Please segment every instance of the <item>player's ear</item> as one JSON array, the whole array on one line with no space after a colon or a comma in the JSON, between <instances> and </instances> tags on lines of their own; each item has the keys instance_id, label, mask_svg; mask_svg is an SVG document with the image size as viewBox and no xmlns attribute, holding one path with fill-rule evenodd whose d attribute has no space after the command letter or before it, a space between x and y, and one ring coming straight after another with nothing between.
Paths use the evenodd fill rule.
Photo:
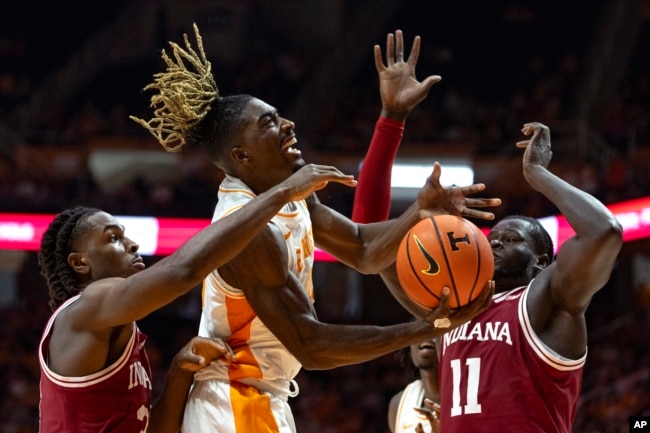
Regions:
<instances>
[{"instance_id":1,"label":"player's ear","mask_svg":"<svg viewBox=\"0 0 650 433\"><path fill-rule=\"evenodd\" d=\"M537 263L533 266L535 271L534 274L536 275L542 270L548 266L551 262L550 258L547 254L544 254L537 256Z\"/></svg>"},{"instance_id":2,"label":"player's ear","mask_svg":"<svg viewBox=\"0 0 650 433\"><path fill-rule=\"evenodd\" d=\"M74 252L69 254L68 259L68 263L75 272L82 274L87 274L90 272L90 268L82 254Z\"/></svg>"},{"instance_id":3,"label":"player's ear","mask_svg":"<svg viewBox=\"0 0 650 433\"><path fill-rule=\"evenodd\" d=\"M240 163L244 163L244 164L249 162L251 158L249 154L244 148L236 146L231 149L231 156L234 161Z\"/></svg>"}]
</instances>

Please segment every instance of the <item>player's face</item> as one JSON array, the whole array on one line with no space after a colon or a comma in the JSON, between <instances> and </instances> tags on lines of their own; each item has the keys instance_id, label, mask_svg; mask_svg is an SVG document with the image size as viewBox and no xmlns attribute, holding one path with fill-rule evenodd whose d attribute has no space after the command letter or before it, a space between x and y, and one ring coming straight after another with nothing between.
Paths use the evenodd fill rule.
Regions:
<instances>
[{"instance_id":1,"label":"player's face","mask_svg":"<svg viewBox=\"0 0 650 433\"><path fill-rule=\"evenodd\" d=\"M300 151L295 146L297 142L294 130L295 124L279 115L276 109L263 101L253 98L243 113L245 125L242 135L241 145L238 149L239 153L233 153L233 157L236 161L245 165L244 170L248 179L242 179L250 186L256 185L258 189L265 190L283 181L305 164Z\"/></svg>"},{"instance_id":2,"label":"player's face","mask_svg":"<svg viewBox=\"0 0 650 433\"><path fill-rule=\"evenodd\" d=\"M139 245L125 236L124 229L113 215L103 212L99 212L86 219L92 228L77 244L76 252L88 270L87 277L92 281L112 277L121 277L125 278L144 269L145 265L138 252Z\"/></svg>"},{"instance_id":3,"label":"player's face","mask_svg":"<svg viewBox=\"0 0 650 433\"><path fill-rule=\"evenodd\" d=\"M438 358L435 345L433 341L428 341L418 344L414 344L410 346L410 351L411 359L416 368L421 369L437 369L438 365Z\"/></svg>"},{"instance_id":4,"label":"player's face","mask_svg":"<svg viewBox=\"0 0 650 433\"><path fill-rule=\"evenodd\" d=\"M537 257L535 253L531 233L534 229L530 222L518 219L509 219L497 223L487 236L493 251L494 259L494 279L496 283L496 290L513 288L514 285L525 285L533 278ZM498 282L508 282L505 286Z\"/></svg>"}]
</instances>

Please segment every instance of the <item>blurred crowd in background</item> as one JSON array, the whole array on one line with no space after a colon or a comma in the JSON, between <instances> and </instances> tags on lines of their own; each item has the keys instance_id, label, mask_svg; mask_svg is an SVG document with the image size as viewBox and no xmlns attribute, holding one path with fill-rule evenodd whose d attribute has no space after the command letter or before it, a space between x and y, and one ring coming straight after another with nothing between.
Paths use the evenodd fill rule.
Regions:
<instances>
[{"instance_id":1,"label":"blurred crowd in background","mask_svg":"<svg viewBox=\"0 0 650 433\"><path fill-rule=\"evenodd\" d=\"M408 51L415 34L423 36L417 78L436 73L444 78L408 117L402 151L425 148L464 152L485 165L521 160L515 145L524 122L537 120L550 126L554 141L553 171L607 203L650 196L650 1L591 2L587 11L577 2L498 1L424 2L277 1L277 12L265 2L189 2L188 11L173 1L51 2L8 0L0 8L0 212L54 213L76 204L100 207L116 215L144 215L210 218L221 174L211 167L199 149L192 150L178 170L154 178L138 173L121 180L99 179L87 163L93 151L100 149L162 150L127 115L148 116L148 95L140 91L160 68L159 50L199 23L206 47L218 52L223 45L211 42L210 35L242 49L238 56L217 55L212 66L222 93L247 92L268 101L296 123L299 145L308 162L342 164L341 170L354 173L366 149L380 109L371 45L385 45L385 33L403 28ZM650 240L626 244L611 281L596 297L588 315L591 339L575 433L626 433L629 415L650 415L650 275ZM20 267L7 278L15 278L16 294L0 302L0 433L29 433L38 431L39 372L36 348L49 313L47 292L33 253L19 255ZM292 401L299 432L387 432L386 413L389 398L412 379L393 354L365 364L319 372L302 371L298 377L301 394ZM314 274L318 312L324 321L388 324L409 317L389 296L378 278L354 275L335 263ZM158 390L171 356L197 329L200 302L198 290L142 321ZM483 178L478 170L474 181L487 183L489 195L502 197L503 203L496 217L517 212L540 218L556 213L550 204L513 179ZM335 188L320 193L322 201L350 216L354 192ZM149 15L146 30L127 18L135 10ZM332 28L304 21L327 12ZM124 55L128 48L140 45L144 54ZM308 45L310 24L317 35Z\"/></svg>"}]
</instances>

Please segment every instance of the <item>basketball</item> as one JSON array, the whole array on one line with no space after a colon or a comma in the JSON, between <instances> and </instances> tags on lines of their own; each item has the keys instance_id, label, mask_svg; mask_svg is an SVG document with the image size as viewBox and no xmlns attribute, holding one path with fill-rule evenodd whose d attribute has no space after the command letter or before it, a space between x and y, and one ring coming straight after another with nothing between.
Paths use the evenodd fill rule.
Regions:
<instances>
[{"instance_id":1,"label":"basketball","mask_svg":"<svg viewBox=\"0 0 650 433\"><path fill-rule=\"evenodd\" d=\"M457 308L465 305L479 296L487 283L493 277L494 263L492 249L486 237L478 227L466 219L450 215L437 215L422 220L412 227L404 237L398 249L396 260L397 275L402 287L411 300L422 307L430 310L438 306L443 287L448 286L451 291L449 301L450 308Z\"/></svg>"}]
</instances>

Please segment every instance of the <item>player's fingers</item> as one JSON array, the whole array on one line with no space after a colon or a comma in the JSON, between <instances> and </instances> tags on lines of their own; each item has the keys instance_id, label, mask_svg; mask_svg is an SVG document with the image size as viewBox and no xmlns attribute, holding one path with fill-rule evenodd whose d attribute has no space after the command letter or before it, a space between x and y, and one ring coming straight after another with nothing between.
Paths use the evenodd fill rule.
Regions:
<instances>
[{"instance_id":1,"label":"player's fingers","mask_svg":"<svg viewBox=\"0 0 650 433\"><path fill-rule=\"evenodd\" d=\"M396 60L400 62L403 62L404 58L404 50L403 35L401 30L397 30L395 33L395 48Z\"/></svg>"},{"instance_id":2,"label":"player's fingers","mask_svg":"<svg viewBox=\"0 0 650 433\"><path fill-rule=\"evenodd\" d=\"M463 216L466 217L481 219L486 220L494 220L495 216L492 212L488 212L476 210L476 209L467 208L463 210Z\"/></svg>"},{"instance_id":3,"label":"player's fingers","mask_svg":"<svg viewBox=\"0 0 650 433\"><path fill-rule=\"evenodd\" d=\"M451 290L450 288L445 286L441 292L440 303L436 309L437 315L436 313L437 318L434 322L434 327L444 327L439 325L443 325L447 322L440 321L437 326L436 323L435 322L444 318L448 318L450 311L449 305L449 301Z\"/></svg>"},{"instance_id":4,"label":"player's fingers","mask_svg":"<svg viewBox=\"0 0 650 433\"><path fill-rule=\"evenodd\" d=\"M439 76L437 75L433 75L426 78L420 83L421 87L421 93L426 96L430 90L433 85L437 83L443 79Z\"/></svg>"},{"instance_id":5,"label":"player's fingers","mask_svg":"<svg viewBox=\"0 0 650 433\"><path fill-rule=\"evenodd\" d=\"M381 49L379 45L375 45L374 48L374 60L376 69L378 73L385 71L386 67L383 62L382 56Z\"/></svg>"},{"instance_id":6,"label":"player's fingers","mask_svg":"<svg viewBox=\"0 0 650 433\"><path fill-rule=\"evenodd\" d=\"M390 66L395 63L395 36L392 32L387 35L386 50L386 62L388 66Z\"/></svg>"},{"instance_id":7,"label":"player's fingers","mask_svg":"<svg viewBox=\"0 0 650 433\"><path fill-rule=\"evenodd\" d=\"M438 183L441 175L441 167L440 162L436 161L433 166L432 174L431 175L427 180L429 183L431 180L435 180L437 184Z\"/></svg>"},{"instance_id":8,"label":"player's fingers","mask_svg":"<svg viewBox=\"0 0 650 433\"><path fill-rule=\"evenodd\" d=\"M533 123L527 123L523 125L522 130L521 130L524 135L530 135L534 132L536 125Z\"/></svg>"},{"instance_id":9,"label":"player's fingers","mask_svg":"<svg viewBox=\"0 0 650 433\"><path fill-rule=\"evenodd\" d=\"M426 398L424 400L425 406L431 409L437 413L439 414L440 412L440 404L433 401L433 400Z\"/></svg>"},{"instance_id":10,"label":"player's fingers","mask_svg":"<svg viewBox=\"0 0 650 433\"><path fill-rule=\"evenodd\" d=\"M419 35L414 38L413 45L411 51L407 60L407 63L413 66L414 66L418 63L417 62L419 55L421 43L421 39Z\"/></svg>"},{"instance_id":11,"label":"player's fingers","mask_svg":"<svg viewBox=\"0 0 650 433\"><path fill-rule=\"evenodd\" d=\"M516 147L520 148L524 148L528 146L530 144L531 140L523 140L525 141L520 141L516 142Z\"/></svg>"},{"instance_id":12,"label":"player's fingers","mask_svg":"<svg viewBox=\"0 0 650 433\"><path fill-rule=\"evenodd\" d=\"M465 198L465 205L469 207L475 208L490 207L495 207L501 205L501 199L497 198Z\"/></svg>"},{"instance_id":13,"label":"player's fingers","mask_svg":"<svg viewBox=\"0 0 650 433\"><path fill-rule=\"evenodd\" d=\"M463 194L466 195L470 195L479 192L483 191L485 188L485 184L481 183L476 183L478 184L467 185L469 186L464 186L460 188Z\"/></svg>"}]
</instances>

